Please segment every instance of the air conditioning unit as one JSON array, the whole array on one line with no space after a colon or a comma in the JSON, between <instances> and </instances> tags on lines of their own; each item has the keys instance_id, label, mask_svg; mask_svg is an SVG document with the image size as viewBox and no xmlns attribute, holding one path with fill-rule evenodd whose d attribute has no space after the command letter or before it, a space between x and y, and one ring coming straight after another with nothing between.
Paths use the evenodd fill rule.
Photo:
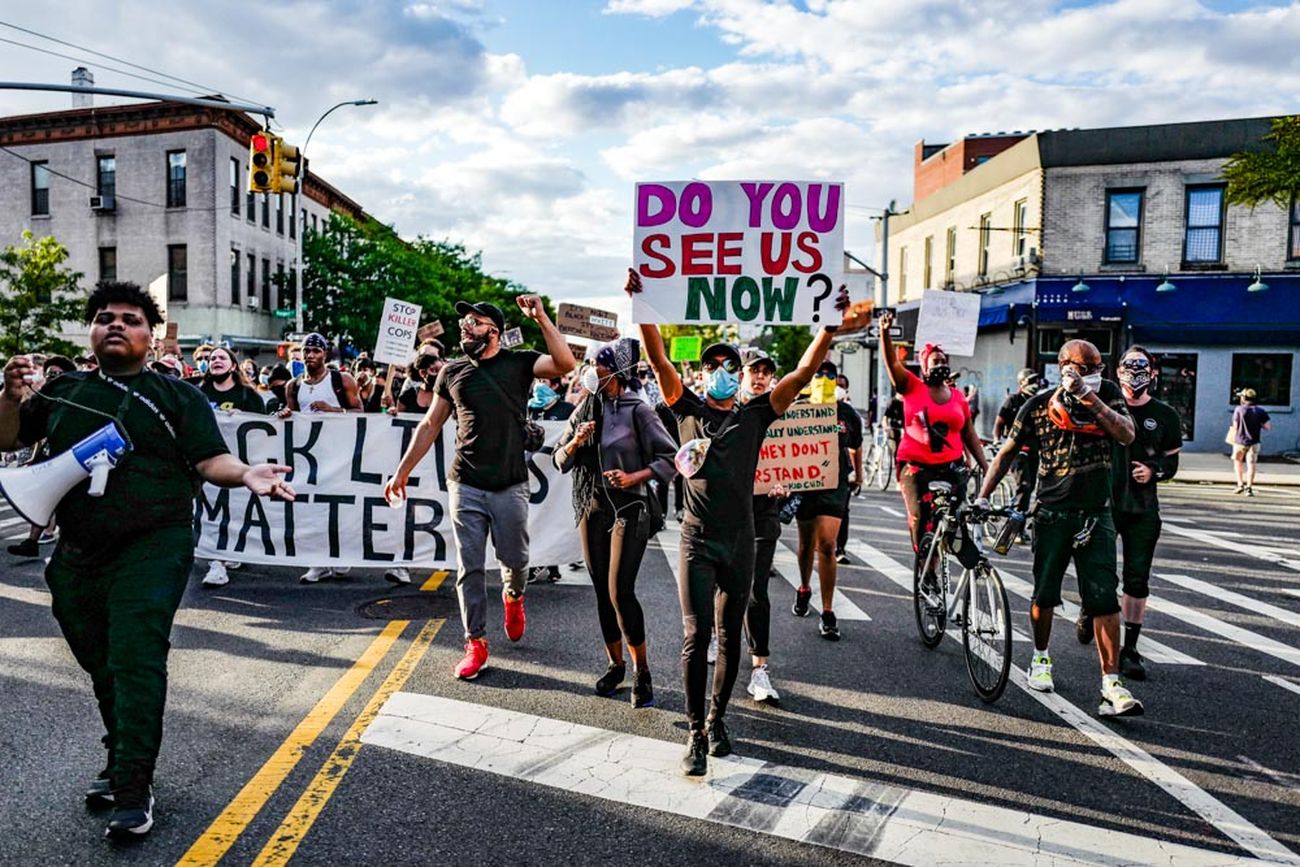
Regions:
<instances>
[{"instance_id":1,"label":"air conditioning unit","mask_svg":"<svg viewBox=\"0 0 1300 867\"><path fill-rule=\"evenodd\" d=\"M256 309L259 305L259 298L256 296L248 296L246 299L246 306L251 309Z\"/></svg>"},{"instance_id":2,"label":"air conditioning unit","mask_svg":"<svg viewBox=\"0 0 1300 867\"><path fill-rule=\"evenodd\" d=\"M92 211L110 212L115 211L115 196L109 195L105 196L98 195L90 197L90 207Z\"/></svg>"}]
</instances>

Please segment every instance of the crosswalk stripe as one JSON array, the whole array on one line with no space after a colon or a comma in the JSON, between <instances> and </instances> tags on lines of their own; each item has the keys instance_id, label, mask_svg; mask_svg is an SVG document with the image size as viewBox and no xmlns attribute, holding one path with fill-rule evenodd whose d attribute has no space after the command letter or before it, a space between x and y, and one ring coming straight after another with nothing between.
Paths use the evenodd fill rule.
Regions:
<instances>
[{"instance_id":1,"label":"crosswalk stripe","mask_svg":"<svg viewBox=\"0 0 1300 867\"><path fill-rule=\"evenodd\" d=\"M782 541L778 546L773 561L773 566L792 587L797 588L801 586L796 551ZM837 620L848 621L871 621L870 615L853 602L837 587L833 596L833 606ZM814 592L810 601L810 610L820 615L820 592ZM814 579L817 571L814 567Z\"/></svg>"},{"instance_id":2,"label":"crosswalk stripe","mask_svg":"<svg viewBox=\"0 0 1300 867\"><path fill-rule=\"evenodd\" d=\"M17 517L0 520L0 529L20 524L28 525L26 520L20 517Z\"/></svg>"},{"instance_id":3,"label":"crosswalk stripe","mask_svg":"<svg viewBox=\"0 0 1300 867\"><path fill-rule=\"evenodd\" d=\"M1194 530L1188 527L1180 526L1177 519L1165 517L1163 527L1165 531L1191 539L1201 541L1220 548L1242 554L1300 572L1300 561L1284 558L1280 558L1257 546L1247 545L1225 539L1215 533L1205 530Z\"/></svg>"},{"instance_id":4,"label":"crosswalk stripe","mask_svg":"<svg viewBox=\"0 0 1300 867\"><path fill-rule=\"evenodd\" d=\"M1265 675L1261 677L1267 681L1299 695L1300 695L1300 685L1280 676L1272 675Z\"/></svg>"},{"instance_id":5,"label":"crosswalk stripe","mask_svg":"<svg viewBox=\"0 0 1300 867\"><path fill-rule=\"evenodd\" d=\"M1268 603L1256 600L1231 590L1185 575L1158 573L1155 577L1195 592L1200 593L1247 610L1267 616L1292 626L1300 627L1300 614Z\"/></svg>"},{"instance_id":6,"label":"crosswalk stripe","mask_svg":"<svg viewBox=\"0 0 1300 867\"><path fill-rule=\"evenodd\" d=\"M434 696L398 693L388 700L361 742L584 796L650 809L904 864L933 864L959 857L964 862L1014 865L1107 862L1121 854L1124 863L1174 865L1223 864L1231 855L974 801L738 757L711 759L709 775L698 780L682 776L677 767L682 745L534 715ZM1240 829L1250 851L1296 862L1292 854L1249 825L1262 841Z\"/></svg>"}]
</instances>

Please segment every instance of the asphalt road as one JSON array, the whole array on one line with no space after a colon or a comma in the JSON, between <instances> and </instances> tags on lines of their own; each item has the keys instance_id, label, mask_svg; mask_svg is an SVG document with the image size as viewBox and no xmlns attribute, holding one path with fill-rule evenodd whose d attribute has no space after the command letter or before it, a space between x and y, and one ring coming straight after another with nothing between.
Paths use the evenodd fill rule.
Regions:
<instances>
[{"instance_id":1,"label":"asphalt road","mask_svg":"<svg viewBox=\"0 0 1300 867\"><path fill-rule=\"evenodd\" d=\"M647 615L658 708L634 711L627 701L592 694L604 665L592 594L580 571L529 590L529 631L520 644L506 642L492 607L491 667L473 684L450 677L462 643L452 577L433 589L392 589L376 571L305 587L289 569L244 568L222 590L202 590L197 570L174 629L166 736L157 776L157 825L147 841L121 848L102 839L103 816L84 809L79 792L104 761L90 687L57 633L37 560L0 562L0 757L7 792L0 800L0 864L202 863L413 864L783 863L931 862L931 849L956 862L1007 863L977 840L1087 861L1148 862L1162 843L1224 863L1258 854L1300 857L1300 491L1263 489L1253 500L1233 496L1224 486L1165 486L1165 523L1144 635L1164 646L1172 662L1151 662L1151 680L1131 686L1148 708L1142 719L1100 721L1096 714L1098 675L1094 648L1077 645L1070 622L1061 620L1053 644L1058 694L1044 701L1020 687L1030 645L1017 641L1012 685L994 706L980 702L967 681L959 641L928 651L917 641L909 594L892 578L911 558L897 492L867 493L852 502L852 563L839 569L842 597L871 619L850 620L838 602L844 639L833 644L818 637L815 619L791 616L792 586L773 577L773 676L782 704L758 706L745 696L746 659L728 717L738 757L689 789L671 767L686 733L677 657L682 629L669 553L676 541L671 527L647 553L638 589ZM575 776L535 737L492 738L487 723L449 748L444 730L474 715L532 732L570 730L606 755ZM834 785L852 786L859 799L835 801L832 812L860 814L834 832L793 810ZM943 816L895 849L890 841L942 798ZM1009 576L1030 580L1029 553L1021 548L996 562ZM385 702L393 694L408 707L435 707L423 728ZM1026 632L1028 600L1011 593L1014 623ZM1014 831L1016 822L1039 823L1038 843ZM2 508L0 536L22 530Z\"/></svg>"}]
</instances>

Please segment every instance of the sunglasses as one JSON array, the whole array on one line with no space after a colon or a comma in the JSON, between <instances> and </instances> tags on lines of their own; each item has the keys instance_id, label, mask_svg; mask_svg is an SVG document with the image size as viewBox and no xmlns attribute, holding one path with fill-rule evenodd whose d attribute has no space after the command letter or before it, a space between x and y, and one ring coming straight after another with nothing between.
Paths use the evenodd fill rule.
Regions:
<instances>
[{"instance_id":1,"label":"sunglasses","mask_svg":"<svg viewBox=\"0 0 1300 867\"><path fill-rule=\"evenodd\" d=\"M1127 370L1134 371L1139 371L1151 369L1151 363L1145 356L1135 356L1121 361L1121 367Z\"/></svg>"},{"instance_id":2,"label":"sunglasses","mask_svg":"<svg viewBox=\"0 0 1300 867\"><path fill-rule=\"evenodd\" d=\"M1093 375L1103 372L1105 368L1105 364L1101 363L1090 365L1082 365L1071 362L1065 366L1071 366L1077 368L1083 376Z\"/></svg>"},{"instance_id":3,"label":"sunglasses","mask_svg":"<svg viewBox=\"0 0 1300 867\"><path fill-rule=\"evenodd\" d=\"M705 371L712 371L720 367L730 373L735 373L739 368L734 359L728 358L720 359L714 358L702 362L702 366Z\"/></svg>"}]
</instances>

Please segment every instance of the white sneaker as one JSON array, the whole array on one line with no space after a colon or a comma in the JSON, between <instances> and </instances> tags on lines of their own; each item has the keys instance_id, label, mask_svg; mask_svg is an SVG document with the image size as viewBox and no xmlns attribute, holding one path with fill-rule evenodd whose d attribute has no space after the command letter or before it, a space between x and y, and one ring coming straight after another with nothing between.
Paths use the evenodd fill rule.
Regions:
<instances>
[{"instance_id":1,"label":"white sneaker","mask_svg":"<svg viewBox=\"0 0 1300 867\"><path fill-rule=\"evenodd\" d=\"M1099 716L1140 716L1144 714L1143 705L1133 696L1118 677L1103 677L1101 691L1101 703L1098 710Z\"/></svg>"},{"instance_id":2,"label":"white sneaker","mask_svg":"<svg viewBox=\"0 0 1300 867\"><path fill-rule=\"evenodd\" d=\"M238 561L225 561L224 565L228 571L236 571L242 568L244 564Z\"/></svg>"},{"instance_id":3,"label":"white sneaker","mask_svg":"<svg viewBox=\"0 0 1300 867\"><path fill-rule=\"evenodd\" d=\"M1035 653L1031 661L1028 672L1028 686L1032 689L1042 692L1054 692L1054 685L1052 675L1052 663L1049 655L1045 653Z\"/></svg>"},{"instance_id":4,"label":"white sneaker","mask_svg":"<svg viewBox=\"0 0 1300 867\"><path fill-rule=\"evenodd\" d=\"M398 585L407 585L411 584L411 579L409 571L406 567L393 567L386 571L384 577L389 581Z\"/></svg>"},{"instance_id":5,"label":"white sneaker","mask_svg":"<svg viewBox=\"0 0 1300 867\"><path fill-rule=\"evenodd\" d=\"M38 540L38 544L42 545L51 544L59 539L57 527L54 531L43 531Z\"/></svg>"},{"instance_id":6,"label":"white sneaker","mask_svg":"<svg viewBox=\"0 0 1300 867\"><path fill-rule=\"evenodd\" d=\"M756 702L770 701L775 702L780 701L780 696L770 682L767 664L753 668L747 691Z\"/></svg>"},{"instance_id":7,"label":"white sneaker","mask_svg":"<svg viewBox=\"0 0 1300 867\"><path fill-rule=\"evenodd\" d=\"M332 576L339 576L348 574L351 570L352 567L332 567L330 571Z\"/></svg>"},{"instance_id":8,"label":"white sneaker","mask_svg":"<svg viewBox=\"0 0 1300 867\"><path fill-rule=\"evenodd\" d=\"M335 571L329 567L312 567L300 576L300 583L316 583L335 574Z\"/></svg>"},{"instance_id":9,"label":"white sneaker","mask_svg":"<svg viewBox=\"0 0 1300 867\"><path fill-rule=\"evenodd\" d=\"M220 561L212 561L206 574L201 583L203 586L214 587L224 586L229 583L229 579L225 565Z\"/></svg>"},{"instance_id":10,"label":"white sneaker","mask_svg":"<svg viewBox=\"0 0 1300 867\"><path fill-rule=\"evenodd\" d=\"M710 665L715 664L718 656L719 646L716 631L711 637L707 653L707 661Z\"/></svg>"}]
</instances>

